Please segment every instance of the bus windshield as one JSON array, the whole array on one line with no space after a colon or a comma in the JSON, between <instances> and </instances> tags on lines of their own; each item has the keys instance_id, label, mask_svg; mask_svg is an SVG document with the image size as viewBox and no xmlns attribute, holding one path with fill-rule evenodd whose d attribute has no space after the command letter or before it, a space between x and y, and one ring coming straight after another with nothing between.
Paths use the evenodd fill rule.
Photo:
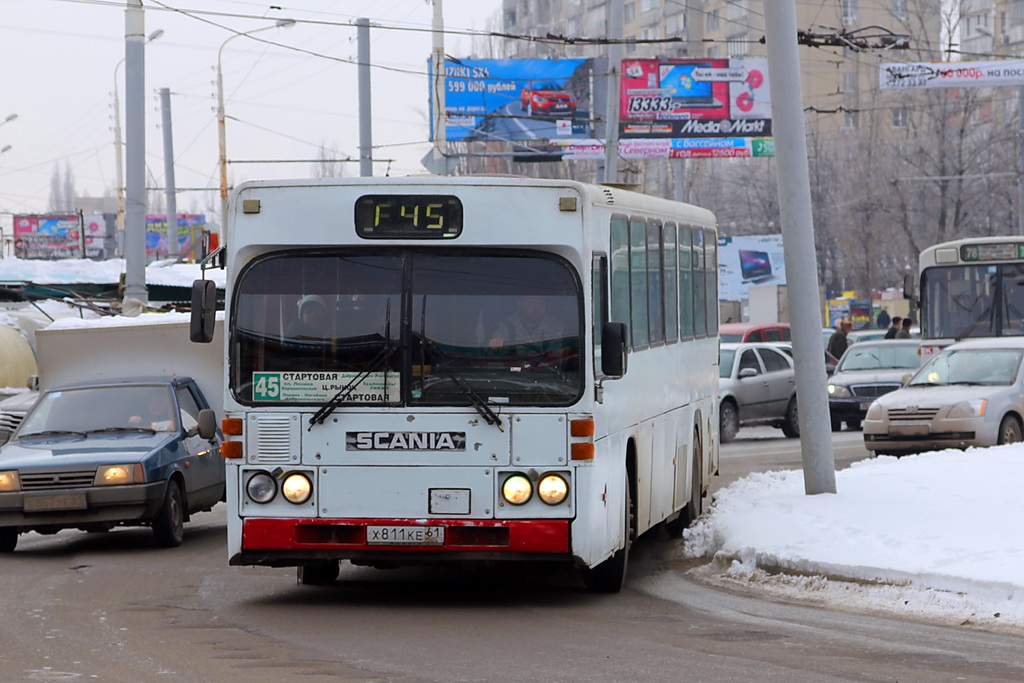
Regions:
<instances>
[{"instance_id":1,"label":"bus windshield","mask_svg":"<svg viewBox=\"0 0 1024 683\"><path fill-rule=\"evenodd\" d=\"M433 405L570 405L582 394L580 347L582 318L581 284L567 263L546 253L445 252L410 249L277 254L254 261L239 275L230 343L231 391L240 402L259 405L280 404Z\"/></svg>"},{"instance_id":2,"label":"bus windshield","mask_svg":"<svg viewBox=\"0 0 1024 683\"><path fill-rule=\"evenodd\" d=\"M926 268L921 276L922 335L926 339L1008 336L1024 335L1024 264L1003 264L964 265Z\"/></svg>"}]
</instances>

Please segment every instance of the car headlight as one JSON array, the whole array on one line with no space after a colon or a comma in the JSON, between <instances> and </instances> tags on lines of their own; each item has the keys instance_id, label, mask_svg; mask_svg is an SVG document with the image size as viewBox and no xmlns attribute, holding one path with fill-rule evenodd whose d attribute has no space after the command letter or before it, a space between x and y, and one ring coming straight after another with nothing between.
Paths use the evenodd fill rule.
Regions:
<instances>
[{"instance_id":1,"label":"car headlight","mask_svg":"<svg viewBox=\"0 0 1024 683\"><path fill-rule=\"evenodd\" d=\"M283 496L290 502L296 504L301 504L306 502L310 498L312 491L312 484L310 480L306 475L299 473L292 473L284 478L281 489Z\"/></svg>"},{"instance_id":2,"label":"car headlight","mask_svg":"<svg viewBox=\"0 0 1024 683\"><path fill-rule=\"evenodd\" d=\"M145 483L145 475L141 463L135 463L133 464L124 464L99 466L96 471L93 483L94 486L112 485L120 485Z\"/></svg>"},{"instance_id":3,"label":"car headlight","mask_svg":"<svg viewBox=\"0 0 1024 683\"><path fill-rule=\"evenodd\" d=\"M275 479L269 474L265 472L258 472L250 477L246 484L246 490L250 499L257 503L264 504L270 502L276 496L277 490L277 484Z\"/></svg>"},{"instance_id":4,"label":"car headlight","mask_svg":"<svg viewBox=\"0 0 1024 683\"><path fill-rule=\"evenodd\" d=\"M966 401L953 406L948 413L948 418L959 418L980 417L984 416L987 405L986 399L974 399L976 400Z\"/></svg>"},{"instance_id":5,"label":"car headlight","mask_svg":"<svg viewBox=\"0 0 1024 683\"><path fill-rule=\"evenodd\" d=\"M874 401L869 407L866 413L866 419L876 420L881 418L885 415L885 410L881 407L877 401Z\"/></svg>"},{"instance_id":6,"label":"car headlight","mask_svg":"<svg viewBox=\"0 0 1024 683\"><path fill-rule=\"evenodd\" d=\"M17 471L13 470L9 471L4 471L0 472L0 492L12 492L21 490L20 479Z\"/></svg>"},{"instance_id":7,"label":"car headlight","mask_svg":"<svg viewBox=\"0 0 1024 683\"><path fill-rule=\"evenodd\" d=\"M843 385L833 384L827 384L827 390L830 398L847 398L851 397L851 393L849 389Z\"/></svg>"},{"instance_id":8,"label":"car headlight","mask_svg":"<svg viewBox=\"0 0 1024 683\"><path fill-rule=\"evenodd\" d=\"M537 491L540 498L543 502L549 505L557 505L565 500L568 494L568 485L566 481L562 476L554 474L550 474L543 477L538 484Z\"/></svg>"},{"instance_id":9,"label":"car headlight","mask_svg":"<svg viewBox=\"0 0 1024 683\"><path fill-rule=\"evenodd\" d=\"M502 497L509 503L513 505L522 505L528 502L532 495L532 491L533 487L531 481L525 476L521 474L515 474L508 477L502 485Z\"/></svg>"}]
</instances>

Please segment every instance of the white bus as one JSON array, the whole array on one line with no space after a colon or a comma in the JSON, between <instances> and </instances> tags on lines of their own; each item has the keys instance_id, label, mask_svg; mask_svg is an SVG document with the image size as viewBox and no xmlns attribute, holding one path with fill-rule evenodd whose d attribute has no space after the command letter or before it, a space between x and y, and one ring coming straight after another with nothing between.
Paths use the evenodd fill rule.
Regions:
<instances>
[{"instance_id":1,"label":"white bus","mask_svg":"<svg viewBox=\"0 0 1024 683\"><path fill-rule=\"evenodd\" d=\"M617 189L569 181L475 177L419 177L247 182L234 191L227 246L225 421L229 560L232 565L296 566L302 584L333 583L341 560L372 566L487 561L545 560L575 563L590 590L615 592L623 585L630 542L658 525L677 533L699 514L708 479L718 468L717 238L714 216L705 209ZM192 337L205 342L213 306L212 281L196 282Z\"/></svg>"},{"instance_id":2,"label":"white bus","mask_svg":"<svg viewBox=\"0 0 1024 683\"><path fill-rule=\"evenodd\" d=\"M1024 334L1024 235L966 238L934 245L922 251L919 263L919 280L918 309L924 353L930 353L954 341L970 337L1015 336ZM905 287L907 298L913 298L915 289L912 283Z\"/></svg>"}]
</instances>

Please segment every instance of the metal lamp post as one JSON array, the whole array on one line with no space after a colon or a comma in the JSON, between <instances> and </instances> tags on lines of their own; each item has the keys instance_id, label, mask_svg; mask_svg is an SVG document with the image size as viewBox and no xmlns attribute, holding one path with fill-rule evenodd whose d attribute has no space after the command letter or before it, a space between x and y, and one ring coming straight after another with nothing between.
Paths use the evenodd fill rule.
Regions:
<instances>
[{"instance_id":1,"label":"metal lamp post","mask_svg":"<svg viewBox=\"0 0 1024 683\"><path fill-rule=\"evenodd\" d=\"M217 102L217 109L216 113L218 126L221 216L222 225L221 230L222 243L226 243L227 239L228 219L228 195L225 116L222 70L222 56L225 46L234 39L244 36L250 36L255 33L276 28L286 28L294 25L296 21L289 19L283 19L278 21L272 26L268 26L233 35L226 39L221 45L218 51L216 72Z\"/></svg>"},{"instance_id":2,"label":"metal lamp post","mask_svg":"<svg viewBox=\"0 0 1024 683\"><path fill-rule=\"evenodd\" d=\"M116 226L118 238L118 250L121 251L123 247L122 242L124 231L125 194L123 163L123 149L119 93L119 84L118 73L120 68L125 62L126 58L122 58L114 68L114 89L113 93L114 119L115 169L117 206L116 213ZM145 45L157 39L163 35L163 29L157 29L150 33L145 40Z\"/></svg>"}]
</instances>

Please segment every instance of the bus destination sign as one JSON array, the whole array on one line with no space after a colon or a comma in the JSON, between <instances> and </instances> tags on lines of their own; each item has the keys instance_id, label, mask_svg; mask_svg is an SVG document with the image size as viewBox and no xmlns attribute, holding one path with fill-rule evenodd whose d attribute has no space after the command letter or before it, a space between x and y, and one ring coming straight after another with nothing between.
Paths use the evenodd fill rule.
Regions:
<instances>
[{"instance_id":1,"label":"bus destination sign","mask_svg":"<svg viewBox=\"0 0 1024 683\"><path fill-rule=\"evenodd\" d=\"M355 202L355 220L357 235L369 239L453 239L462 232L463 208L459 197L448 195L364 195Z\"/></svg>"},{"instance_id":2,"label":"bus destination sign","mask_svg":"<svg viewBox=\"0 0 1024 683\"><path fill-rule=\"evenodd\" d=\"M960 250L960 257L962 261L971 262L1014 260L1024 258L1024 243L1018 242L1002 242L1000 243L984 243L961 245Z\"/></svg>"}]
</instances>

